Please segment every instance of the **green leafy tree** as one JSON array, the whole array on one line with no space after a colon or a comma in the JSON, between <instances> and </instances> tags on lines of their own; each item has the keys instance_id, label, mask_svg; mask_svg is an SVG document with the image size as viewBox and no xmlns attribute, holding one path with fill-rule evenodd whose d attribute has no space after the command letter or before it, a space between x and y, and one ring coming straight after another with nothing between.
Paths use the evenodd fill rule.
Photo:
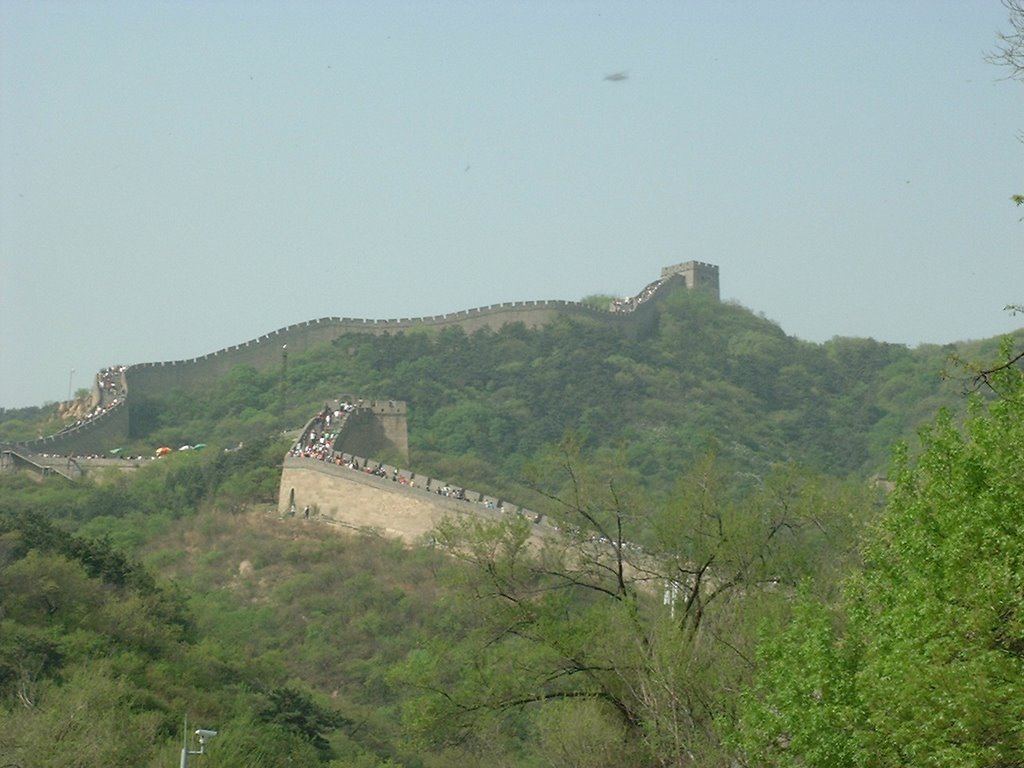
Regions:
<instances>
[{"instance_id":1,"label":"green leafy tree","mask_svg":"<svg viewBox=\"0 0 1024 768\"><path fill-rule=\"evenodd\" d=\"M329 750L329 743L323 734L339 727L345 722L341 716L317 704L309 694L289 687L279 687L267 692L257 714L260 720L280 727L299 736L308 742L321 754L326 754Z\"/></svg>"},{"instance_id":2,"label":"green leafy tree","mask_svg":"<svg viewBox=\"0 0 1024 768\"><path fill-rule=\"evenodd\" d=\"M739 738L734 731L732 739L744 757L743 765L788 768L800 766L829 766L833 768L857 768L873 765L870 754L855 734L867 726L855 681L857 647L855 643L838 644L835 638L835 617L822 601L803 590L797 600L791 622L780 630L775 628L758 650L758 670L756 687L741 694Z\"/></svg>"},{"instance_id":3,"label":"green leafy tree","mask_svg":"<svg viewBox=\"0 0 1024 768\"><path fill-rule=\"evenodd\" d=\"M204 765L213 768L276 768L283 765L292 768L317 768L326 764L316 748L300 734L282 725L269 724L257 718L240 717L218 725L218 737L210 742L206 755L189 763L199 768Z\"/></svg>"},{"instance_id":4,"label":"green leafy tree","mask_svg":"<svg viewBox=\"0 0 1024 768\"><path fill-rule=\"evenodd\" d=\"M765 643L758 683L746 700L740 731L747 753L770 765L964 766L986 768L1024 764L1024 687L1024 517L1024 475L1020 470L1024 444L1024 372L1008 341L998 362L984 368L994 396L974 395L963 427L944 411L922 435L923 453L913 462L904 448L896 455L895 487L881 520L865 541L863 570L850 579L844 597L829 619L818 609L801 609L783 635Z\"/></svg>"},{"instance_id":5,"label":"green leafy tree","mask_svg":"<svg viewBox=\"0 0 1024 768\"><path fill-rule=\"evenodd\" d=\"M408 702L405 722L429 744L459 743L537 728L545 741L560 750L596 729L604 733L597 752L627 756L624 765L727 765L716 721L730 716L732 694L752 671L755 621L782 599L784 585L804 574L808 540L833 529L828 505L789 469L734 493L725 479L737 479L712 460L699 464L679 484L670 503L656 509L620 460L583 456L571 440L542 460L532 482L546 500L551 527L540 531L518 518L494 526L480 520L450 521L438 529L437 540L465 564L451 609L458 619L410 656L396 677L422 693ZM556 745L552 740L552 722L565 729Z\"/></svg>"},{"instance_id":6,"label":"green leafy tree","mask_svg":"<svg viewBox=\"0 0 1024 768\"><path fill-rule=\"evenodd\" d=\"M32 707L18 706L0 711L0 753L5 765L62 768L69 766L146 765L154 744L162 743L162 715L142 705L147 695L134 688L113 669L114 665L109 659L94 659L88 663L69 668L63 681L50 680L41 685Z\"/></svg>"}]
</instances>

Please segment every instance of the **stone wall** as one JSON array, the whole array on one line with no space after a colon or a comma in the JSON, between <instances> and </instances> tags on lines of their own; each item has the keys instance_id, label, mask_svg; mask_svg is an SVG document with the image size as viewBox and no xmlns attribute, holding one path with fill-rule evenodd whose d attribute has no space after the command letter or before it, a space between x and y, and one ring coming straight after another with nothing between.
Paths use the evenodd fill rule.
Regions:
<instances>
[{"instance_id":1,"label":"stone wall","mask_svg":"<svg viewBox=\"0 0 1024 768\"><path fill-rule=\"evenodd\" d=\"M335 450L363 456L379 456L390 450L396 451L408 464L409 454L406 402L393 400L369 401L360 401L359 409L347 417L334 442Z\"/></svg>"},{"instance_id":2,"label":"stone wall","mask_svg":"<svg viewBox=\"0 0 1024 768\"><path fill-rule=\"evenodd\" d=\"M305 506L310 506L313 516L356 529L374 531L412 543L420 541L446 516L475 515L496 521L508 514L525 514L534 524L534 535L541 536L550 533L539 516L476 491L464 490L464 500L438 494L435 489L447 484L431 478L411 476L409 472L390 466L384 467L385 477L320 460L288 456L284 461L279 491L278 512L285 517L303 518ZM346 456L346 460L356 460L361 467L367 465L368 459ZM402 483L392 479L398 473L408 482ZM369 460L369 466L376 467L376 463Z\"/></svg>"},{"instance_id":3,"label":"stone wall","mask_svg":"<svg viewBox=\"0 0 1024 768\"><path fill-rule=\"evenodd\" d=\"M597 318L604 321L629 324L632 316L607 312L573 301L549 300L509 302L435 316L379 320L327 317L292 325L266 334L255 339L195 358L173 361L137 364L129 367L125 375L128 390L138 397L160 397L177 389L194 390L208 387L239 365L247 365L262 371L283 367L285 355L303 352L316 345L325 344L348 333L392 334L418 329L435 329L460 326L468 335L485 327L497 331L506 324L521 323L532 329L546 325L560 315ZM665 287L675 282L668 280Z\"/></svg>"},{"instance_id":4,"label":"stone wall","mask_svg":"<svg viewBox=\"0 0 1024 768\"><path fill-rule=\"evenodd\" d=\"M561 315L588 317L619 324L630 334L641 334L655 316L655 303L671 286L680 284L718 294L718 266L691 261L663 269L662 279L649 298L629 312L606 312L575 302L562 300L508 302L436 316L380 320L328 317L287 326L249 341L191 359L130 365L123 374L127 407L123 404L77 428L39 440L17 444L24 450L70 454L101 453L119 445L131 435L132 413L148 400L161 398L176 390L199 392L210 387L236 367L246 365L262 372L284 367L287 355L304 352L314 346L328 343L348 333L393 334L415 329L438 329L460 325L468 335L483 328L497 330L509 323L522 323L529 328L541 327ZM381 430L386 439L408 450L404 416L381 414ZM357 441L353 447L363 451Z\"/></svg>"},{"instance_id":5,"label":"stone wall","mask_svg":"<svg viewBox=\"0 0 1024 768\"><path fill-rule=\"evenodd\" d=\"M33 453L43 453L67 455L87 455L103 453L119 446L126 439L129 432L129 409L127 403L123 401L105 412L79 425L65 430L57 434L16 444L19 449Z\"/></svg>"},{"instance_id":6,"label":"stone wall","mask_svg":"<svg viewBox=\"0 0 1024 768\"><path fill-rule=\"evenodd\" d=\"M430 317L375 320L331 317L312 320L282 328L255 339L195 358L183 360L130 365L126 373L127 389L137 397L160 397L178 389L196 390L208 387L239 365L245 365L264 371L282 367L285 355L303 352L316 345L328 343L348 333L393 334L415 329L441 329L460 325L468 334L486 327L496 330L507 324L521 322L529 328L539 327L550 322L560 313L576 314L599 317L607 314L576 302L562 301L526 301L506 303Z\"/></svg>"},{"instance_id":7,"label":"stone wall","mask_svg":"<svg viewBox=\"0 0 1024 768\"><path fill-rule=\"evenodd\" d=\"M71 480L77 480L82 476L83 472L77 460L61 457L57 458L42 457L37 455L25 456L13 450L1 450L0 455L0 471L7 472L26 471L41 479L53 476L61 476Z\"/></svg>"},{"instance_id":8,"label":"stone wall","mask_svg":"<svg viewBox=\"0 0 1024 768\"><path fill-rule=\"evenodd\" d=\"M665 267L661 271L662 280L677 275L682 277L688 289L696 290L714 295L716 299L720 299L719 274L719 266L712 264L695 261L690 261Z\"/></svg>"}]
</instances>

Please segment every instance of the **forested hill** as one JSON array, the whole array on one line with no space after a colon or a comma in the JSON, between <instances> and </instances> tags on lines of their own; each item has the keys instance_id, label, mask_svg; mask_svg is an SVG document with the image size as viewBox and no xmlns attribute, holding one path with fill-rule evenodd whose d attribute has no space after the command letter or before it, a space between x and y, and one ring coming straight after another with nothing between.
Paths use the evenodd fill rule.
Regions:
<instances>
[{"instance_id":1,"label":"forested hill","mask_svg":"<svg viewBox=\"0 0 1024 768\"><path fill-rule=\"evenodd\" d=\"M353 334L290 358L286 372L237 368L205 392L178 392L146 403L130 452L205 441L208 450L176 452L133 473L107 472L95 483L0 474L0 750L12 765L166 765L182 747L181 720L221 731L205 762L227 768L276 765L434 768L789 765L855 766L908 764L904 754L937 755L911 764L1020 765L1021 599L1021 399L1020 358L987 342L914 349L857 339L804 343L743 308L682 290L665 296L640 326L564 317L534 331L517 324L468 334L458 328L383 336ZM424 547L409 548L369 532L343 537L323 521L270 514L288 441L280 433L303 423L330 398L350 392L407 401L412 469L526 502L519 492L536 488L559 535L535 552L526 519L508 514L493 530L476 519L441 524ZM974 411L966 446L937 406L963 407L964 370L949 363L952 354L990 366L992 418ZM887 467L892 442L933 421L918 469L902 454L887 503L860 478ZM790 459L845 479L780 464ZM584 450L561 438L575 432Z\"/></svg>"},{"instance_id":2,"label":"forested hill","mask_svg":"<svg viewBox=\"0 0 1024 768\"><path fill-rule=\"evenodd\" d=\"M227 446L300 425L326 400L347 392L407 401L412 467L501 491L544 446L574 432L588 449L615 451L653 487L666 488L697 455L714 449L754 471L779 461L793 461L836 475L884 473L894 441L913 438L916 428L941 405L957 406L962 400L963 378L944 378L954 353L975 360L993 356L998 340L962 345L908 347L866 339L840 338L821 344L800 341L746 308L681 288L661 298L642 323L624 325L595 318L563 316L538 330L516 324L469 334L457 327L435 330L419 329L382 336L353 333L291 357L285 382L280 371L237 368L201 397L182 394L147 403L133 427L137 453L150 452L155 446L202 442ZM0 422L0 438L19 439L20 421Z\"/></svg>"},{"instance_id":3,"label":"forested hill","mask_svg":"<svg viewBox=\"0 0 1024 768\"><path fill-rule=\"evenodd\" d=\"M233 445L273 429L299 426L327 400L345 392L407 401L412 467L500 492L541 449L573 431L589 450L621 451L621 458L653 487L666 488L697 455L715 449L757 472L770 463L790 460L838 475L884 473L893 441L913 437L917 426L943 404L958 405L963 381L942 378L953 352L975 359L995 351L996 339L966 348L926 346L915 349L864 339L838 339L822 344L800 341L746 308L683 289L664 295L643 325L628 327L595 319L563 317L535 331L516 324L468 334L458 327L376 336L354 333L290 358L285 388L279 371L235 370L204 397L176 396L151 405L139 436L148 445L196 443Z\"/></svg>"},{"instance_id":4,"label":"forested hill","mask_svg":"<svg viewBox=\"0 0 1024 768\"><path fill-rule=\"evenodd\" d=\"M346 338L336 342L334 353L307 361L309 377L297 366L290 387L313 390L322 380L347 382L360 391L383 393L409 402L410 450L415 460L447 464L448 476L476 475L490 465L500 475L514 474L520 463L535 455L540 447L573 430L589 446L623 449L625 461L644 476L668 483L698 454L712 447L753 465L793 460L836 474L871 473L885 468L893 441L907 436L942 403L957 404L963 382L942 379L954 347L909 348L862 339L836 339L824 344L803 343L747 309L679 290L658 304L654 319L638 337L628 337L617 327L585 320L561 320L534 332L513 326L467 336L454 329L434 337Z\"/></svg>"}]
</instances>

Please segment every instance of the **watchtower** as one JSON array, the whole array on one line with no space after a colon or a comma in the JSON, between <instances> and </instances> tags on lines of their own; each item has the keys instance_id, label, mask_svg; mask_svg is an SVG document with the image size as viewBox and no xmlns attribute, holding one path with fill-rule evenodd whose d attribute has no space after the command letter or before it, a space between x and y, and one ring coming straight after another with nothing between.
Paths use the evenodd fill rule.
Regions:
<instances>
[{"instance_id":1,"label":"watchtower","mask_svg":"<svg viewBox=\"0 0 1024 768\"><path fill-rule=\"evenodd\" d=\"M719 278L719 266L694 260L682 263L664 267L661 272L661 278L665 279L674 275L679 275L683 277L688 289L706 292L714 295L716 299L720 299Z\"/></svg>"}]
</instances>

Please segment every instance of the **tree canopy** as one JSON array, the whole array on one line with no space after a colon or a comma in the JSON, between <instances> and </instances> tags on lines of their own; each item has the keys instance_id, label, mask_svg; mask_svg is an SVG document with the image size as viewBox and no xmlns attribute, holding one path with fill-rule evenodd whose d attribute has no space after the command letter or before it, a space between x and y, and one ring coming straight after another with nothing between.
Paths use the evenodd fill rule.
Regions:
<instances>
[{"instance_id":1,"label":"tree canopy","mask_svg":"<svg viewBox=\"0 0 1024 768\"><path fill-rule=\"evenodd\" d=\"M913 461L904 449L896 456L895 488L878 524L872 528L863 548L864 567L848 580L842 599L833 605L805 597L791 624L763 645L758 683L748 696L739 736L746 749L765 764L836 766L951 765L990 767L1024 763L1024 688L1024 517L1024 477L1019 469L1024 450L1024 378L1019 357L1007 343L1000 360L985 369L994 396L975 395L966 423L961 427L944 411L921 433L925 451Z\"/></svg>"}]
</instances>

